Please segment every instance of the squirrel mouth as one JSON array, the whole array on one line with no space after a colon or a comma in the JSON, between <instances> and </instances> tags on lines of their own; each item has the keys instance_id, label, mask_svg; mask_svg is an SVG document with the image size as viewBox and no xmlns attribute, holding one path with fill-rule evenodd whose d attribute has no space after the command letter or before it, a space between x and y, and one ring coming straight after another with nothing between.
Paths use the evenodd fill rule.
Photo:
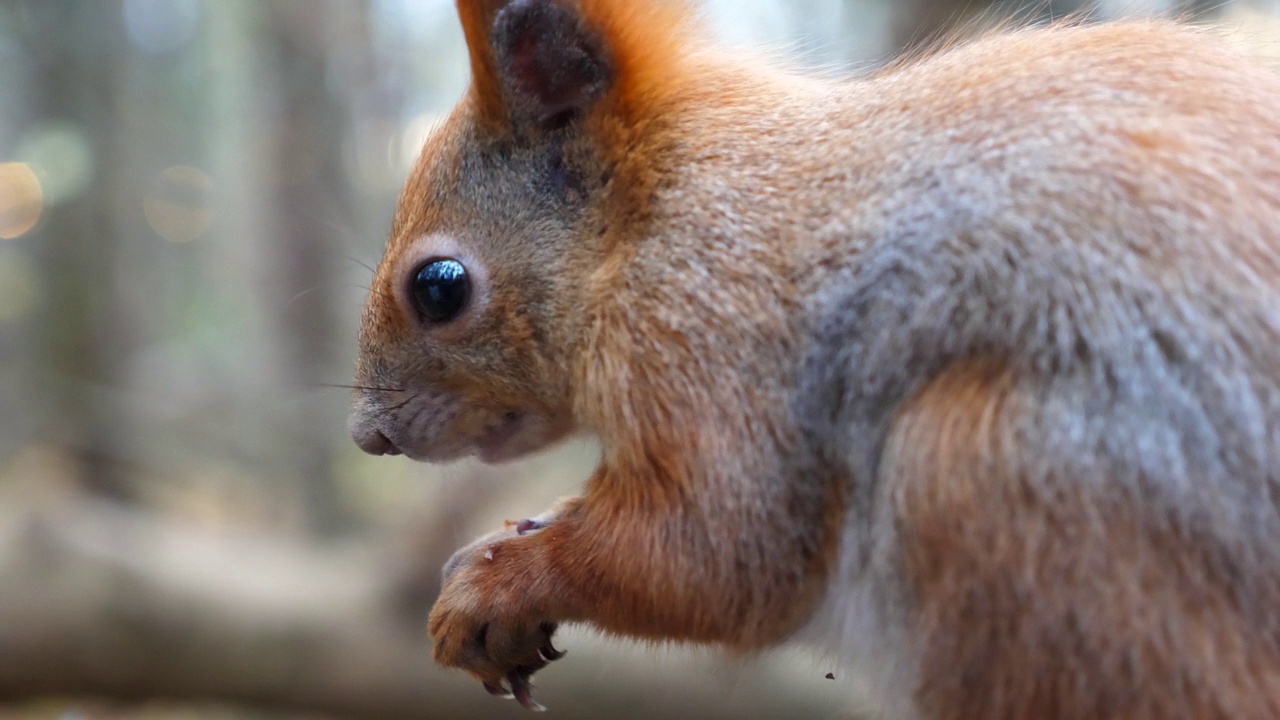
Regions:
<instances>
[{"instance_id":1,"label":"squirrel mouth","mask_svg":"<svg viewBox=\"0 0 1280 720\"><path fill-rule=\"evenodd\" d=\"M524 454L518 446L517 440L525 426L525 414L513 411L505 414L500 422L485 431L477 440L475 445L477 457L486 464L496 464L515 459Z\"/></svg>"}]
</instances>

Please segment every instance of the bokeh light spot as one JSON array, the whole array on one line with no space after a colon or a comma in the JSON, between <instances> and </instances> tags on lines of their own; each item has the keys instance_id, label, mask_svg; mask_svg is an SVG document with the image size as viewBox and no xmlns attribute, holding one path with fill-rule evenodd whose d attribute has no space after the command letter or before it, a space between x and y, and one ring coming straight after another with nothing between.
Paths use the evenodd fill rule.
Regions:
<instances>
[{"instance_id":1,"label":"bokeh light spot","mask_svg":"<svg viewBox=\"0 0 1280 720\"><path fill-rule=\"evenodd\" d=\"M126 29L130 39L141 51L154 55L162 55L181 49L192 40L200 24L202 12L201 4L196 0L124 0L123 11Z\"/></svg>"},{"instance_id":2,"label":"bokeh light spot","mask_svg":"<svg viewBox=\"0 0 1280 720\"><path fill-rule=\"evenodd\" d=\"M0 239L15 239L27 233L36 226L43 212L44 204L44 193L39 178L29 165L22 163L0 163Z\"/></svg>"},{"instance_id":3,"label":"bokeh light spot","mask_svg":"<svg viewBox=\"0 0 1280 720\"><path fill-rule=\"evenodd\" d=\"M169 241L183 243L195 240L206 232L214 220L213 197L215 187L211 178L201 170L188 166L174 166L163 171L156 179L144 199L144 214L149 224L158 235Z\"/></svg>"},{"instance_id":4,"label":"bokeh light spot","mask_svg":"<svg viewBox=\"0 0 1280 720\"><path fill-rule=\"evenodd\" d=\"M16 154L19 159L39 170L43 188L44 201L47 207L57 206L78 196L88 188L94 172L94 159L93 152L81 128L76 123L50 122L38 127L20 143Z\"/></svg>"}]
</instances>

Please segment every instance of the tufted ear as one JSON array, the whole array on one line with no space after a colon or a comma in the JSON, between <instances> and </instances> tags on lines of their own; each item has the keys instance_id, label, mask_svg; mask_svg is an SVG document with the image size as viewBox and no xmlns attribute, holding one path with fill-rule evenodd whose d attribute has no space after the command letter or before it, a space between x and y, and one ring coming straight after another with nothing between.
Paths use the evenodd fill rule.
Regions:
<instances>
[{"instance_id":1,"label":"tufted ear","mask_svg":"<svg viewBox=\"0 0 1280 720\"><path fill-rule=\"evenodd\" d=\"M616 74L603 32L591 27L572 0L459 0L458 5L471 55L474 93L482 111L492 119L519 131L557 128L587 110L609 90Z\"/></svg>"},{"instance_id":2,"label":"tufted ear","mask_svg":"<svg viewBox=\"0 0 1280 720\"><path fill-rule=\"evenodd\" d=\"M497 120L505 113L500 82L490 47L489 38L497 14L506 4L508 0L457 0L457 8L468 48L472 73L471 92L483 116Z\"/></svg>"}]
</instances>

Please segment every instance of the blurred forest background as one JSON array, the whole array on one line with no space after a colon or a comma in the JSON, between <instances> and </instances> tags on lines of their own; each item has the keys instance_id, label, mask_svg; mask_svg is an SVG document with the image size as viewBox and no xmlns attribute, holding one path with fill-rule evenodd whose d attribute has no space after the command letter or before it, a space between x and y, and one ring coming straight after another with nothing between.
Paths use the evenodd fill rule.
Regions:
<instances>
[{"instance_id":1,"label":"blurred forest background","mask_svg":"<svg viewBox=\"0 0 1280 720\"><path fill-rule=\"evenodd\" d=\"M508 518L526 517L579 486L596 455L580 444L499 472L471 465L437 468L360 455L345 431L349 383L357 318L401 183L427 132L464 89L468 70L451 0L0 0L0 703L0 718L476 718L524 716L465 678L432 668L423 623L442 561L459 545ZM540 697L561 718L854 718L844 678L823 679L832 668L799 653L780 653L746 664L729 664L707 652L648 650L574 631L561 639L571 656L543 675ZM705 12L725 42L774 43L821 67L867 68L975 13L1045 17L1073 11L1079 3L919 0L709 0ZM1190 9L1201 20L1222 24L1257 52L1275 54L1280 2L1101 1L1098 16Z\"/></svg>"}]
</instances>

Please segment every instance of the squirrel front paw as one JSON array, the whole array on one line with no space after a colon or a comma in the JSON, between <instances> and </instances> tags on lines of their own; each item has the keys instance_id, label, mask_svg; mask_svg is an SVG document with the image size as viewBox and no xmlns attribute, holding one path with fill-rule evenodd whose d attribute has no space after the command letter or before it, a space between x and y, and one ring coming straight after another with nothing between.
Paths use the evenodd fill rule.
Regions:
<instances>
[{"instance_id":1,"label":"squirrel front paw","mask_svg":"<svg viewBox=\"0 0 1280 720\"><path fill-rule=\"evenodd\" d=\"M557 593L555 579L545 566L546 549L541 535L554 526L558 513L550 513L535 519L510 524L502 531L486 537L457 552L445 566L443 589L430 615L429 630L434 640L434 658L440 665L462 669L481 681L490 694L515 698L523 707L537 711L545 709L532 698L530 676L565 654L554 647L551 640L557 628L556 618L565 618L562 593Z\"/></svg>"},{"instance_id":2,"label":"squirrel front paw","mask_svg":"<svg viewBox=\"0 0 1280 720\"><path fill-rule=\"evenodd\" d=\"M525 708L539 712L546 709L532 697L532 676L551 662L565 656L552 645L552 638L557 628L556 624L527 618L499 617L497 611L483 612L470 612L442 597L431 614L430 630L435 640L434 659L443 666L462 669L481 681L485 689L495 696L515 699Z\"/></svg>"}]
</instances>

